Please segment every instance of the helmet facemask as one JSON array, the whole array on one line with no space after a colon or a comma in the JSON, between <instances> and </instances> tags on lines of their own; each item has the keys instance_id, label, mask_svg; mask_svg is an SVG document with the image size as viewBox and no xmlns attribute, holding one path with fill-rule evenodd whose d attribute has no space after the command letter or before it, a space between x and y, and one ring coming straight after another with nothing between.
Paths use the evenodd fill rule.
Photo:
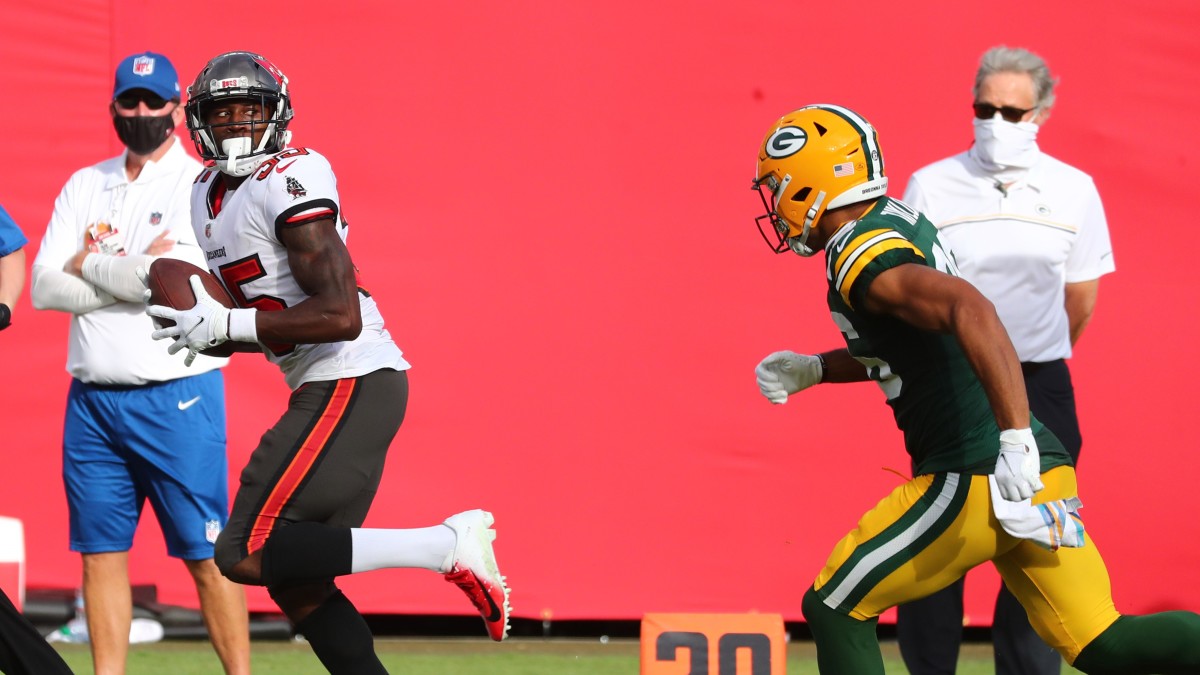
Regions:
<instances>
[{"instance_id":1,"label":"helmet facemask","mask_svg":"<svg viewBox=\"0 0 1200 675\"><path fill-rule=\"evenodd\" d=\"M773 174L769 174L755 181L753 188L758 191L767 213L755 219L760 235L776 254L783 253L789 250L803 257L815 255L816 251L806 244L818 216L822 213L825 193L819 192L813 204L806 212L803 224L798 228L778 212L778 204L782 197L787 194L792 177L786 173L781 181ZM811 193L811 188L805 187L792 194L790 199L803 203Z\"/></svg>"}]
</instances>

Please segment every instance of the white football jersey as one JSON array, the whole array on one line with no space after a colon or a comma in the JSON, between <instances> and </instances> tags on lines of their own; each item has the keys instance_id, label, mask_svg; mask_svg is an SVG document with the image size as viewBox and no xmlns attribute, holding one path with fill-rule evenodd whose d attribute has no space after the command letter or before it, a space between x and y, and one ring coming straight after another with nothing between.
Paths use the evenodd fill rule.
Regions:
<instances>
[{"instance_id":1,"label":"white football jersey","mask_svg":"<svg viewBox=\"0 0 1200 675\"><path fill-rule=\"evenodd\" d=\"M193 185L191 203L192 224L200 247L205 251L208 267L218 276L239 306L266 311L278 310L298 304L309 297L299 286L288 264L287 252L279 237L280 229L314 220L332 218L343 241L347 240L347 224L341 217L335 177L328 161L320 154L306 148L289 148L271 157L233 191L227 191L221 175L215 168L205 167ZM287 383L293 390L306 382L356 377L384 368L403 370L410 367L388 333L375 301L359 288L363 332L354 341L293 345L262 343L265 354L283 371Z\"/></svg>"}]
</instances>

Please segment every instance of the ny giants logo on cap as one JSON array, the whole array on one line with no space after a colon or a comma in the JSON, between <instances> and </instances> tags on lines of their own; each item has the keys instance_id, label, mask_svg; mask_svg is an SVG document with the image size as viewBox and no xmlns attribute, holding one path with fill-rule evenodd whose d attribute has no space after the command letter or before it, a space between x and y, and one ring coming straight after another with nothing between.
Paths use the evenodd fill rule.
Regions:
<instances>
[{"instance_id":1,"label":"ny giants logo on cap","mask_svg":"<svg viewBox=\"0 0 1200 675\"><path fill-rule=\"evenodd\" d=\"M153 74L155 61L154 57L144 56L140 56L134 59L132 66L132 72L137 75L142 76L148 76Z\"/></svg>"}]
</instances>

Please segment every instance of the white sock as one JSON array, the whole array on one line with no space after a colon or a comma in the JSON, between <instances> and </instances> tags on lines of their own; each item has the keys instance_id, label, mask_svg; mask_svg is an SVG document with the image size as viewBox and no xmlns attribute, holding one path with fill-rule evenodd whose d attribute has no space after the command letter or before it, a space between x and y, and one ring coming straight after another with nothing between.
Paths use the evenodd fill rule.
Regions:
<instances>
[{"instance_id":1,"label":"white sock","mask_svg":"<svg viewBox=\"0 0 1200 675\"><path fill-rule=\"evenodd\" d=\"M356 573L386 568L422 568L441 573L448 572L456 542L456 533L445 524L431 527L410 529L374 529L352 528L352 557L351 572Z\"/></svg>"}]
</instances>

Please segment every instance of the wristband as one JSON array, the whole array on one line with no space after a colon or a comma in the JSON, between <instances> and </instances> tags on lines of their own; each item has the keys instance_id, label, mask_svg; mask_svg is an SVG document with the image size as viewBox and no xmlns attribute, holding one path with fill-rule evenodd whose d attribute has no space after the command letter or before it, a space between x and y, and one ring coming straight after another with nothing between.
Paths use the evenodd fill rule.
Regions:
<instances>
[{"instance_id":1,"label":"wristband","mask_svg":"<svg viewBox=\"0 0 1200 675\"><path fill-rule=\"evenodd\" d=\"M818 360L821 369L821 373L818 379L818 383L823 382L826 371L826 363L823 355L819 353L815 355Z\"/></svg>"},{"instance_id":2,"label":"wristband","mask_svg":"<svg viewBox=\"0 0 1200 675\"><path fill-rule=\"evenodd\" d=\"M248 309L231 309L229 313L228 336L230 340L235 341L257 343L256 309L250 308Z\"/></svg>"},{"instance_id":3,"label":"wristband","mask_svg":"<svg viewBox=\"0 0 1200 675\"><path fill-rule=\"evenodd\" d=\"M1022 429L1011 429L1003 430L1000 435L1000 441L1002 444L1015 445L1022 445L1026 447L1036 448L1036 442L1031 428L1026 428Z\"/></svg>"}]
</instances>

